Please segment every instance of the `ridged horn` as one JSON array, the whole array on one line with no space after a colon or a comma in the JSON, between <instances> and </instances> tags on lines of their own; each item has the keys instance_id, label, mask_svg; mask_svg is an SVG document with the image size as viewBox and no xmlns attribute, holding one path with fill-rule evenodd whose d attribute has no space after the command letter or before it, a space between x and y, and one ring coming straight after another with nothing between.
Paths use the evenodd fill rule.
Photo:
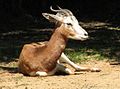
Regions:
<instances>
[{"instance_id":1,"label":"ridged horn","mask_svg":"<svg viewBox=\"0 0 120 89\"><path fill-rule=\"evenodd\" d=\"M67 9L62 9L61 7L57 6L60 10L65 10L68 14L72 16L73 15L71 11Z\"/></svg>"},{"instance_id":2,"label":"ridged horn","mask_svg":"<svg viewBox=\"0 0 120 89\"><path fill-rule=\"evenodd\" d=\"M66 11L67 9L66 10L59 7L58 6L59 10L56 10L51 7L53 6L50 6L51 11L55 12L66 15L67 16L71 15L67 12L69 11Z\"/></svg>"}]
</instances>

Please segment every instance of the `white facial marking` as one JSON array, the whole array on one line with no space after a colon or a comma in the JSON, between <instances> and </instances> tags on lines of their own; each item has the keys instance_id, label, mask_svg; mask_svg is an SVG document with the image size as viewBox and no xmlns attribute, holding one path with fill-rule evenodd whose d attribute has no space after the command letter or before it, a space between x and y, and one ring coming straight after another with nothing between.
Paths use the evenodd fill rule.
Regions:
<instances>
[{"instance_id":1,"label":"white facial marking","mask_svg":"<svg viewBox=\"0 0 120 89\"><path fill-rule=\"evenodd\" d=\"M78 40L84 40L88 38L88 34L79 24L77 20L74 16L67 16L69 17L64 17L64 23L68 25L71 25L71 31L75 31L74 32L76 35L74 37L70 37L70 38Z\"/></svg>"}]
</instances>

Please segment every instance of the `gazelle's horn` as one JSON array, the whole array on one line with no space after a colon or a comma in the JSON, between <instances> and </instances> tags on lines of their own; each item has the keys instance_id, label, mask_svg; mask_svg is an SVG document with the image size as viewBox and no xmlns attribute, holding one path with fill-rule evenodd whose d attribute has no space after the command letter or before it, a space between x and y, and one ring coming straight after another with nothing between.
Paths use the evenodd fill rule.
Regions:
<instances>
[{"instance_id":1,"label":"gazelle's horn","mask_svg":"<svg viewBox=\"0 0 120 89\"><path fill-rule=\"evenodd\" d=\"M71 15L73 15L71 11L67 9L62 9L61 7L57 6L60 10L64 10L69 13L69 15L73 16Z\"/></svg>"},{"instance_id":2,"label":"gazelle's horn","mask_svg":"<svg viewBox=\"0 0 120 89\"><path fill-rule=\"evenodd\" d=\"M66 10L59 7L58 6L59 10L56 10L51 7L53 6L50 6L51 11L56 12L61 14L62 13L68 16L69 16L69 14Z\"/></svg>"},{"instance_id":3,"label":"gazelle's horn","mask_svg":"<svg viewBox=\"0 0 120 89\"><path fill-rule=\"evenodd\" d=\"M56 10L51 7L53 6L50 6L51 11L56 12L62 12L64 10Z\"/></svg>"},{"instance_id":4,"label":"gazelle's horn","mask_svg":"<svg viewBox=\"0 0 120 89\"><path fill-rule=\"evenodd\" d=\"M62 8L58 6L57 6L61 11L62 9Z\"/></svg>"}]
</instances>

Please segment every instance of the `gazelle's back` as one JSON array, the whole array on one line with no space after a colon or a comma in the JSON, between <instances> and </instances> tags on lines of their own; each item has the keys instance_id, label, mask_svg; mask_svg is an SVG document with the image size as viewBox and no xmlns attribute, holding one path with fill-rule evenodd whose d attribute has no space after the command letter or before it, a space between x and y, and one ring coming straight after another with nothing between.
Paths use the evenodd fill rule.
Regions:
<instances>
[{"instance_id":1,"label":"gazelle's back","mask_svg":"<svg viewBox=\"0 0 120 89\"><path fill-rule=\"evenodd\" d=\"M24 46L20 55L19 60L19 71L26 75L30 75L28 74L32 75L36 75L34 73L38 70L42 70L40 71L44 70L45 71L43 64L45 61L45 60L42 62L43 59L45 59L45 57L43 53L43 52L45 49L47 45L46 46L47 43L38 44L34 43L30 44L28 44L24 45ZM41 57L38 55L41 54ZM42 59L41 61L40 63L40 59Z\"/></svg>"}]
</instances>

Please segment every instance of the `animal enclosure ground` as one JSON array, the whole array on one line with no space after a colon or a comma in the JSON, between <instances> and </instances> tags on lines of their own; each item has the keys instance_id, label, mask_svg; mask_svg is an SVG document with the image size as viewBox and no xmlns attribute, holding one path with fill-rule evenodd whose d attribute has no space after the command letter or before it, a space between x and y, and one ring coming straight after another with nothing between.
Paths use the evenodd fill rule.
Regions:
<instances>
[{"instance_id":1,"label":"animal enclosure ground","mask_svg":"<svg viewBox=\"0 0 120 89\"><path fill-rule=\"evenodd\" d=\"M109 62L105 61L96 61L90 60L92 61L88 61L81 64L79 65L85 66L89 66L89 67L93 66L95 67L99 67L103 70L100 72L81 72L80 74L76 75L57 75L45 77L33 77L23 76L23 75L16 72L16 70L17 62L12 61L14 62L7 63L1 62L0 65L0 89L120 89L120 65L109 65Z\"/></svg>"}]
</instances>

